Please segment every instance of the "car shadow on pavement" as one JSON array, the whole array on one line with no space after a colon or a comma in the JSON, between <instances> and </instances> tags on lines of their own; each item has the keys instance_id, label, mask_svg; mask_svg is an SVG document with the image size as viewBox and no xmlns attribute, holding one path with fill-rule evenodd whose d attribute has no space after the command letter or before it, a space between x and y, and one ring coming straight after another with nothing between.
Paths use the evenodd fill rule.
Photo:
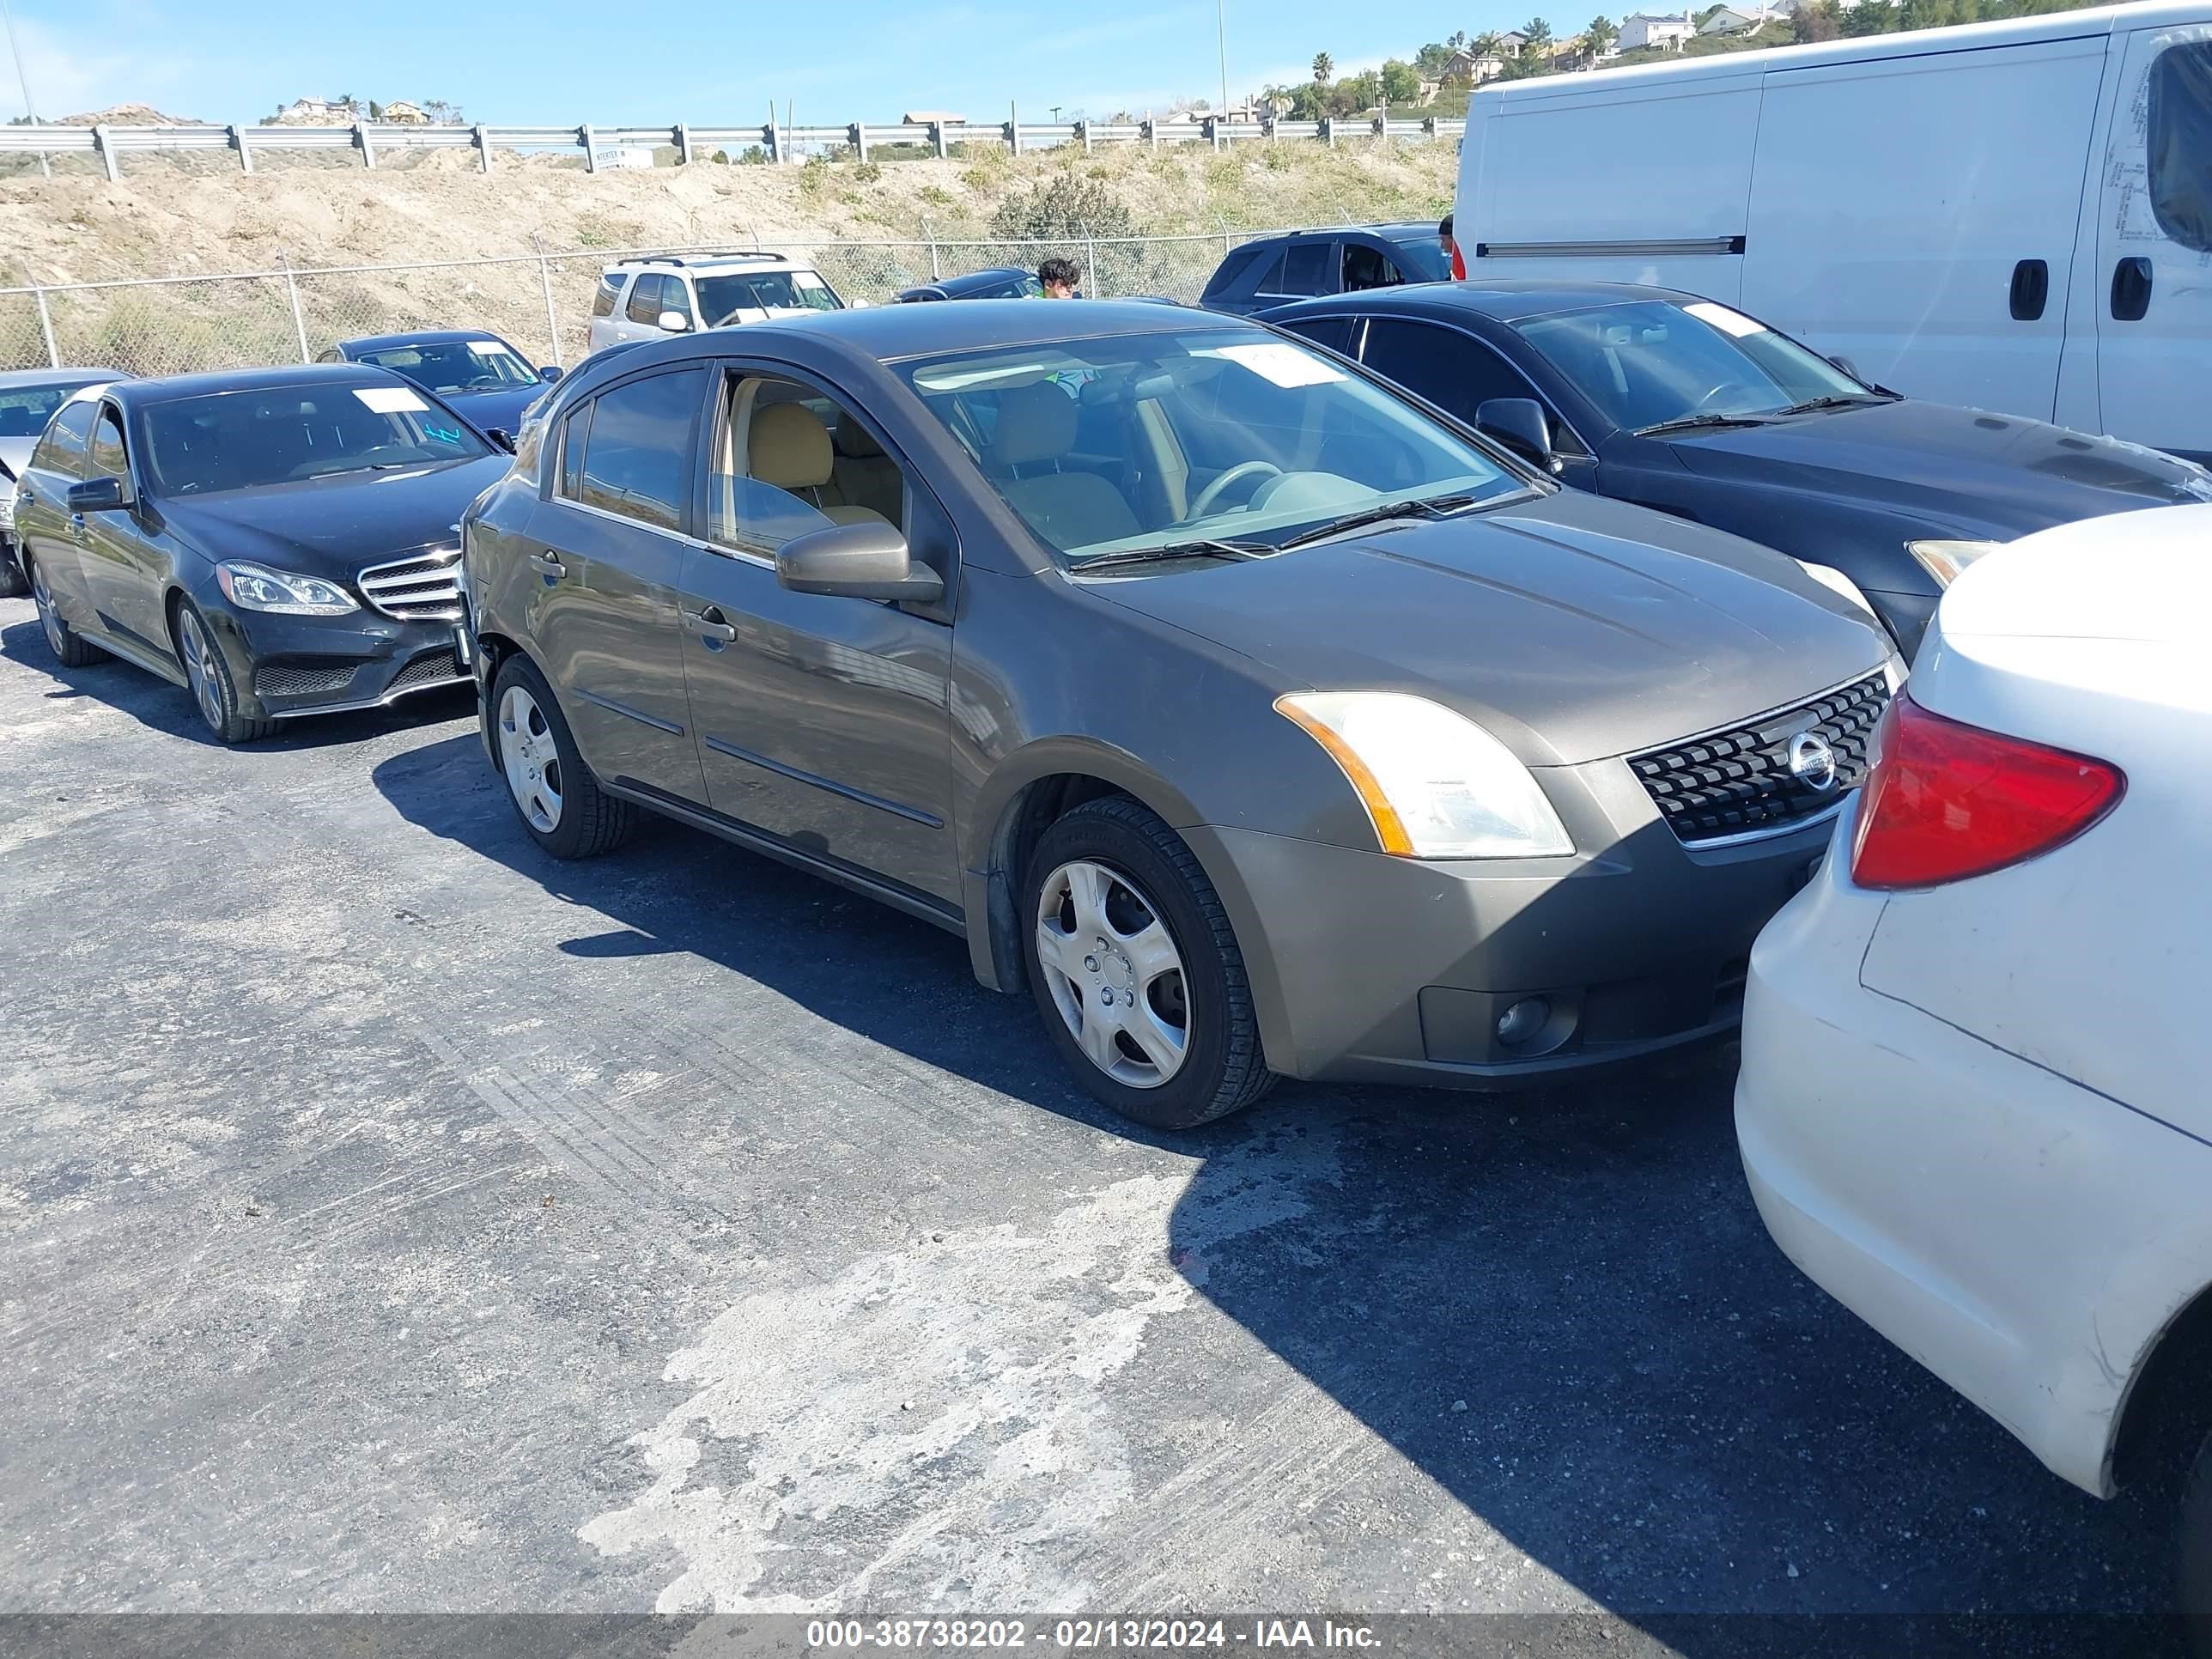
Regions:
<instances>
[{"instance_id":1,"label":"car shadow on pavement","mask_svg":"<svg viewBox=\"0 0 2212 1659\"><path fill-rule=\"evenodd\" d=\"M178 738L213 748L221 748L198 714L186 690L124 660L104 653L82 668L64 667L54 658L27 601L21 602L27 620L0 628L0 656L39 672L54 682L45 697L56 702L89 698L125 713L145 726ZM236 748L239 754L278 753L358 742L394 730L449 719L474 708L473 685L465 681L447 690L423 691L385 708L283 721L271 738Z\"/></svg>"},{"instance_id":2,"label":"car shadow on pavement","mask_svg":"<svg viewBox=\"0 0 2212 1659\"><path fill-rule=\"evenodd\" d=\"M1933 1633L1899 1615L1960 1613L2129 1614L2154 1603L2163 1556L2123 1505L2102 1505L2056 1480L1999 1429L1802 1279L1766 1237L1738 1167L1730 1109L1733 1047L1698 1049L1603 1079L1495 1098L1287 1084L1249 1113L1188 1134L1144 1132L1097 1105L1068 1077L1028 1002L977 987L959 939L806 874L654 817L620 856L568 864L546 858L521 831L472 732L426 744L380 763L374 785L404 819L526 876L594 919L557 950L597 960L686 952L730 969L878 1044L1102 1131L1201 1159L1170 1222L1170 1257L1201 1294L1450 1497L1435 1515L1393 1515L1391 1494L1340 1488L1300 1509L1289 1541L1314 1560L1375 1553L1369 1530L1442 1542L1436 1579L1412 1583L1379 1565L1405 1608L1559 1605L1559 1592L1499 1571L1514 1552L1684 1656L1953 1652L2154 1653L2141 1627L2107 1621ZM1265 1225L1223 1224L1258 1182L1297 1188L1300 1214ZM1231 1378L1224 1398L1262 1435L1272 1372ZM1791 1620L1805 1614L1867 1616L1825 1628ZM1313 1449L1273 1448L1291 1466Z\"/></svg>"}]
</instances>

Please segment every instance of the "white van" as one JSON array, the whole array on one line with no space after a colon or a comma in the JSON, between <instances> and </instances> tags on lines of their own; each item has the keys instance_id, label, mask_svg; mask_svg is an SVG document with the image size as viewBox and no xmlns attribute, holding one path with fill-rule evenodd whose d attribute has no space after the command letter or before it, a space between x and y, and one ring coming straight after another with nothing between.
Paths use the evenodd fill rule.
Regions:
<instances>
[{"instance_id":1,"label":"white van","mask_svg":"<svg viewBox=\"0 0 2212 1659\"><path fill-rule=\"evenodd\" d=\"M2209 460L2212 457L2212 4L2136 4L1517 82L1476 94L1462 157L1455 226L1470 276L1607 279L1663 284L1725 301L1851 363L1864 377L1918 397L2049 420Z\"/></svg>"}]
</instances>

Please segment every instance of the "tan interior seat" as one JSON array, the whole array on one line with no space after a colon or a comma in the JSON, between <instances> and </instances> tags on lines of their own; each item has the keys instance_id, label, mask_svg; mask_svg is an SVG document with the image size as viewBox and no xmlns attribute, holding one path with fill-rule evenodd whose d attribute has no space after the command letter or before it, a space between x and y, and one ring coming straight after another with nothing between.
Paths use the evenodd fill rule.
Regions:
<instances>
[{"instance_id":1,"label":"tan interior seat","mask_svg":"<svg viewBox=\"0 0 2212 1659\"><path fill-rule=\"evenodd\" d=\"M841 410L833 434L836 457L831 482L839 501L866 507L896 524L902 520L903 509L903 483L896 463L888 457L872 433L849 414Z\"/></svg>"},{"instance_id":2,"label":"tan interior seat","mask_svg":"<svg viewBox=\"0 0 2212 1659\"><path fill-rule=\"evenodd\" d=\"M1074 447L1079 427L1076 402L1057 385L1041 382L1010 390L999 398L997 417L986 457L987 468L1005 498L1032 528L1056 547L1069 548L1134 535L1143 528L1132 506L1109 481L1092 472L1061 470L1061 462Z\"/></svg>"},{"instance_id":3,"label":"tan interior seat","mask_svg":"<svg viewBox=\"0 0 2212 1659\"><path fill-rule=\"evenodd\" d=\"M752 413L748 440L748 473L753 479L786 490L811 503L835 524L890 522L884 515L869 507L839 501L830 486L835 469L835 453L829 430L811 409L794 402L757 405Z\"/></svg>"}]
</instances>

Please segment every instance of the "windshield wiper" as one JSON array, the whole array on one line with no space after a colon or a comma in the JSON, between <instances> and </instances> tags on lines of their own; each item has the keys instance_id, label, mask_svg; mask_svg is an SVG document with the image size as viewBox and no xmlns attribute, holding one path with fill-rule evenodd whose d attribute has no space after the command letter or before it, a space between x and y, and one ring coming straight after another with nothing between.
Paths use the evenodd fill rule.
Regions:
<instances>
[{"instance_id":1,"label":"windshield wiper","mask_svg":"<svg viewBox=\"0 0 2212 1659\"><path fill-rule=\"evenodd\" d=\"M1480 498L1470 495L1458 495L1377 505L1330 520L1281 544L1285 551L1370 525L1413 518L1434 520L1448 518L1475 504Z\"/></svg>"},{"instance_id":2,"label":"windshield wiper","mask_svg":"<svg viewBox=\"0 0 2212 1659\"><path fill-rule=\"evenodd\" d=\"M1773 412L1775 417L1790 416L1849 407L1856 407L1896 400L1894 394L1886 395L1870 392L1865 393L1849 395L1825 395Z\"/></svg>"},{"instance_id":3,"label":"windshield wiper","mask_svg":"<svg viewBox=\"0 0 2212 1659\"><path fill-rule=\"evenodd\" d=\"M1753 426L1766 423L1772 416L1765 414L1734 416L1717 413L1701 413L1659 422L1636 430L1634 436L1663 435L1681 431Z\"/></svg>"},{"instance_id":4,"label":"windshield wiper","mask_svg":"<svg viewBox=\"0 0 2212 1659\"><path fill-rule=\"evenodd\" d=\"M1196 538L1152 547L1115 550L1080 559L1073 568L1079 574L1098 568L1212 556L1245 559L1267 556L1279 550L1272 543L1215 538Z\"/></svg>"}]
</instances>

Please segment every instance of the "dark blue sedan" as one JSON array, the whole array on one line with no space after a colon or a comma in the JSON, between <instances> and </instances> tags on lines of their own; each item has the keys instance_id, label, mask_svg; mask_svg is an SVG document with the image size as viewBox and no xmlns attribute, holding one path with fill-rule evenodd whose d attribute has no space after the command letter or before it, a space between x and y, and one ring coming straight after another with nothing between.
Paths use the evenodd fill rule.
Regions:
<instances>
[{"instance_id":1,"label":"dark blue sedan","mask_svg":"<svg viewBox=\"0 0 2212 1659\"><path fill-rule=\"evenodd\" d=\"M1312 300L1263 313L1267 320L1349 356L1549 469L1565 483L1723 529L1850 577L1908 655L1915 650L1942 591L1960 568L1995 545L2059 523L2150 506L2212 501L2212 476L2190 461L2029 419L1901 398L1731 307L1675 291L1621 283L1488 281L1435 283Z\"/></svg>"},{"instance_id":2,"label":"dark blue sedan","mask_svg":"<svg viewBox=\"0 0 2212 1659\"><path fill-rule=\"evenodd\" d=\"M563 372L556 367L532 368L520 352L495 334L478 330L455 329L390 334L343 341L320 356L321 362L365 363L392 371L437 396L483 433L502 433L511 438L520 428L526 410Z\"/></svg>"}]
</instances>

